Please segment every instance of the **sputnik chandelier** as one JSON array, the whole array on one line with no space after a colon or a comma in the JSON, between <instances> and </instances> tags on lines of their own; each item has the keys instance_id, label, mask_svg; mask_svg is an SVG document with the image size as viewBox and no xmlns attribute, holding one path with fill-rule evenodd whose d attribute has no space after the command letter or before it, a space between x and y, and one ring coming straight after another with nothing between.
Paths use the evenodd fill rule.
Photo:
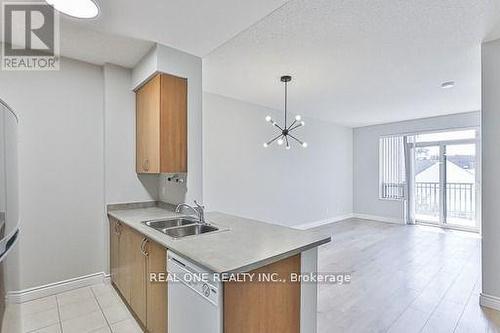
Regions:
<instances>
[{"instance_id":1,"label":"sputnik chandelier","mask_svg":"<svg viewBox=\"0 0 500 333\"><path fill-rule=\"evenodd\" d=\"M287 113L287 84L291 81L292 77L287 75L281 77L281 82L283 82L285 87L284 104L284 125L282 126L278 125L276 121L274 121L270 115L266 116L265 120L270 123L280 131L278 135L269 141L263 144L266 148L270 145L275 142L279 145L285 144L285 147L287 150L291 148L290 143L293 140L299 143L302 147L307 148L307 143L302 141L290 133L306 124L302 120L300 115L296 115L294 121L290 124L288 124Z\"/></svg>"}]
</instances>

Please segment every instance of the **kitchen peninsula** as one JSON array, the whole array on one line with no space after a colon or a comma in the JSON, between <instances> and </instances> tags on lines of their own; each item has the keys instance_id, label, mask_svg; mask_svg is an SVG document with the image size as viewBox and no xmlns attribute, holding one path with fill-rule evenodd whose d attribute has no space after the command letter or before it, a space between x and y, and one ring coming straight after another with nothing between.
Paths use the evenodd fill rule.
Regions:
<instances>
[{"instance_id":1,"label":"kitchen peninsula","mask_svg":"<svg viewBox=\"0 0 500 333\"><path fill-rule=\"evenodd\" d=\"M207 272L216 273L264 273L277 274L284 282L226 282L222 284L219 301L212 299L221 309L218 331L227 333L240 332L316 332L316 283L305 284L289 281L290 273L313 272L317 270L317 247L330 241L330 236L307 231L303 231L216 212L206 213L206 222L220 229L210 233L189 236L175 239L145 224L149 221L160 221L185 216L174 212L171 205L152 203L126 205L110 207L108 213L111 225L110 252L111 271L113 284L143 327L152 332L165 332L170 325L167 313L176 308L173 295L166 283L155 283L148 280L148 273L167 271L167 261L179 262L185 260ZM220 291L215 286L211 292Z\"/></svg>"}]
</instances>

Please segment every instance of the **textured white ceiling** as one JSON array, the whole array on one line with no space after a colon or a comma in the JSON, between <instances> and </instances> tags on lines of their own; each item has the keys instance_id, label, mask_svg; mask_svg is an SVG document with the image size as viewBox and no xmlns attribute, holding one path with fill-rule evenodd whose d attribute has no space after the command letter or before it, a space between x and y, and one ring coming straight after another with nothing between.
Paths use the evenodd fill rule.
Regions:
<instances>
[{"instance_id":1,"label":"textured white ceiling","mask_svg":"<svg viewBox=\"0 0 500 333\"><path fill-rule=\"evenodd\" d=\"M61 34L60 49L61 54L68 57L99 65L107 63L111 63L125 67L130 68L134 67L145 54L150 50L154 43L123 36L100 32L89 29L82 29L79 24L64 19L61 23L60 36Z\"/></svg>"},{"instance_id":2,"label":"textured white ceiling","mask_svg":"<svg viewBox=\"0 0 500 333\"><path fill-rule=\"evenodd\" d=\"M389 0L233 0L151 0L144 2L133 0L96 0L102 12L96 20L76 20L63 16L61 24L61 50L63 55L98 64L109 62L132 68L155 41L200 56L204 56L204 87L207 91L278 109L282 109L282 87L278 77L285 73L294 75L290 88L290 111L350 126L357 126L476 110L480 109L480 45L483 40L500 38L500 0L421 0L411 1ZM444 90L439 87L442 81L456 80L456 88Z\"/></svg>"},{"instance_id":3,"label":"textured white ceiling","mask_svg":"<svg viewBox=\"0 0 500 333\"><path fill-rule=\"evenodd\" d=\"M84 27L91 27L100 31L156 42L202 57L285 3L287 0L209 0L150 0L146 1L130 0L95 0L101 10L98 18L94 20L83 20L79 23Z\"/></svg>"},{"instance_id":4,"label":"textured white ceiling","mask_svg":"<svg viewBox=\"0 0 500 333\"><path fill-rule=\"evenodd\" d=\"M278 77L283 74L294 75L289 90L289 108L291 112L355 127L373 124L469 111L480 110L480 44L486 37L493 38L497 37L494 27L500 20L500 1L484 0L430 0L408 1L386 0L291 0L266 18L215 50L204 58L204 90L281 110L283 104L282 87ZM451 80L457 81L454 89L440 89L440 83Z\"/></svg>"},{"instance_id":5,"label":"textured white ceiling","mask_svg":"<svg viewBox=\"0 0 500 333\"><path fill-rule=\"evenodd\" d=\"M61 15L61 51L62 55L97 64L109 62L132 68L155 42L157 42L199 56L205 55L285 3L287 0L213 0L209 1L191 0L150 0L146 1L130 0L94 0L100 8L100 14L96 19L80 20ZM27 0L0 0L2 2L23 2ZM45 2L42 0L31 0L38 2Z\"/></svg>"},{"instance_id":6,"label":"textured white ceiling","mask_svg":"<svg viewBox=\"0 0 500 333\"><path fill-rule=\"evenodd\" d=\"M94 29L91 25L87 25L94 20L87 21L71 18L62 14L60 17L60 52L62 56L76 59L101 66L105 63L111 63L129 68L134 67L137 63L151 48L155 44L152 42L128 37L121 34L114 34L107 32ZM24 0L0 0L1 3L10 2L27 2ZM3 40L3 24L0 24L0 40ZM45 2L42 0L31 0L31 2Z\"/></svg>"}]
</instances>

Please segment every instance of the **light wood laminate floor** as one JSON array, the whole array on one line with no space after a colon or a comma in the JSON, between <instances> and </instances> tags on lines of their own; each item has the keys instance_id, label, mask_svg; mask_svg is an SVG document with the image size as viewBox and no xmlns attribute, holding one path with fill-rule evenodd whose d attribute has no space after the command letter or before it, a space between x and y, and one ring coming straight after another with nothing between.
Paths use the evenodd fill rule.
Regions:
<instances>
[{"instance_id":1,"label":"light wood laminate floor","mask_svg":"<svg viewBox=\"0 0 500 333\"><path fill-rule=\"evenodd\" d=\"M480 258L480 239L477 234L420 226L406 226L355 219L351 219L314 229L315 231L332 234L332 242L319 248L319 272L352 272L352 283L342 285L320 285L318 299L318 333L351 332L357 333L366 332L500 332L500 312L479 307L479 294L481 289Z\"/></svg>"}]
</instances>

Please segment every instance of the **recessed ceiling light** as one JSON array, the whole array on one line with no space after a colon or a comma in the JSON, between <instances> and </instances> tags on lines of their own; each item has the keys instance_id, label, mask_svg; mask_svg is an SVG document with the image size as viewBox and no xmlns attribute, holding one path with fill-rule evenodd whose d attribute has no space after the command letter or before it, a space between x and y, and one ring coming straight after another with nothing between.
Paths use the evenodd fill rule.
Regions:
<instances>
[{"instance_id":1,"label":"recessed ceiling light","mask_svg":"<svg viewBox=\"0 0 500 333\"><path fill-rule=\"evenodd\" d=\"M77 18L88 19L95 18L99 13L99 9L95 2L91 0L46 0L46 2L58 11L67 15Z\"/></svg>"},{"instance_id":2,"label":"recessed ceiling light","mask_svg":"<svg viewBox=\"0 0 500 333\"><path fill-rule=\"evenodd\" d=\"M455 82L453 81L446 81L448 82L443 82L441 85L442 88L445 89L453 88L455 86Z\"/></svg>"}]
</instances>

